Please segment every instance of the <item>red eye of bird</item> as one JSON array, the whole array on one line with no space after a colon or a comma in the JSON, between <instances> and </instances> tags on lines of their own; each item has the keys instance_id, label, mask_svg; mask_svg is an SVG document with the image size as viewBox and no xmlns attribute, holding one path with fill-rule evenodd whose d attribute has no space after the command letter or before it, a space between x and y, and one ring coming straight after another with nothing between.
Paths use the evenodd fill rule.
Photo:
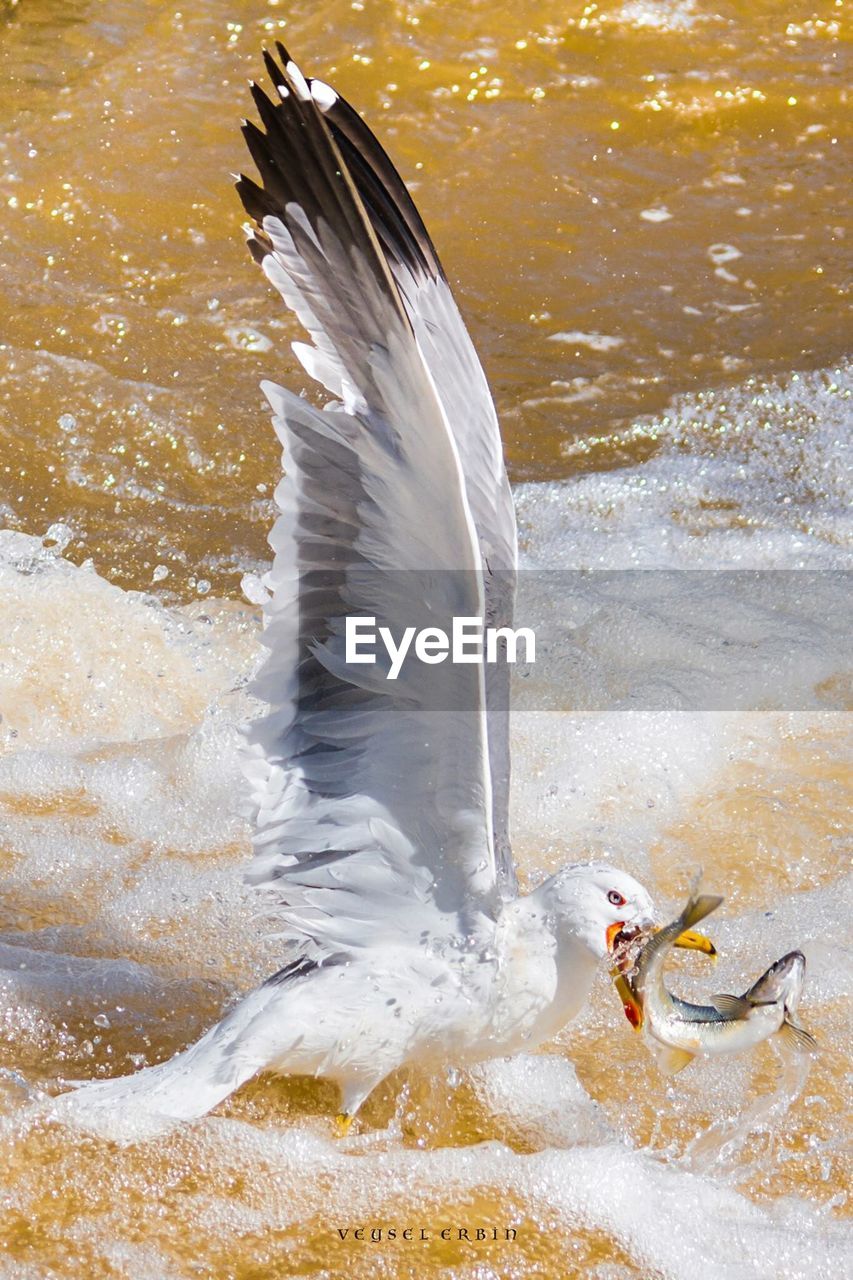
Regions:
<instances>
[{"instance_id":1,"label":"red eye of bird","mask_svg":"<svg viewBox=\"0 0 853 1280\"><path fill-rule=\"evenodd\" d=\"M617 890L611 890L608 894L608 901L613 905L618 907L625 906L626 900Z\"/></svg>"}]
</instances>

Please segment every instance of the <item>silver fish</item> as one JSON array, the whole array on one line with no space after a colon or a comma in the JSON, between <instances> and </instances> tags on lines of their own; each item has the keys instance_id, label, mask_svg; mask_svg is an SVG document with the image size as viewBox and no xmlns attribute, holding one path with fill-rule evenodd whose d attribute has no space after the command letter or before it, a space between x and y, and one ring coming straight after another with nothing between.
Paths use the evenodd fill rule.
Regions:
<instances>
[{"instance_id":1,"label":"silver fish","mask_svg":"<svg viewBox=\"0 0 853 1280\"><path fill-rule=\"evenodd\" d=\"M715 895L691 896L680 916L645 942L632 964L627 952L612 973L627 1016L636 1029L642 1029L663 1075L673 1075L689 1064L695 1056L742 1051L778 1033L791 1045L802 1051L816 1048L815 1039L794 1020L805 978L805 959L801 952L794 950L775 962L742 996L724 994L712 996L710 1005L695 1005L672 994L664 983L664 966L670 950L679 936L715 910L724 899Z\"/></svg>"}]
</instances>

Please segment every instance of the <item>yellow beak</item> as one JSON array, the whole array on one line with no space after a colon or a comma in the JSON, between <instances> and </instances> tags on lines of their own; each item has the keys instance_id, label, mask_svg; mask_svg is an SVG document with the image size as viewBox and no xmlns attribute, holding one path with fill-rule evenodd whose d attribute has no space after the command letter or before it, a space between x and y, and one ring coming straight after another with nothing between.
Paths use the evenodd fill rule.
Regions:
<instances>
[{"instance_id":1,"label":"yellow beak","mask_svg":"<svg viewBox=\"0 0 853 1280\"><path fill-rule=\"evenodd\" d=\"M717 951L713 943L704 935L694 930L688 929L681 933L673 945L680 948L698 950L711 957L716 957ZM653 932L658 933L660 928L655 928Z\"/></svg>"},{"instance_id":2,"label":"yellow beak","mask_svg":"<svg viewBox=\"0 0 853 1280\"><path fill-rule=\"evenodd\" d=\"M717 951L713 943L705 935L691 929L682 932L675 941L673 945L680 948L698 950L711 957L716 957ZM606 931L606 940L608 951L613 951L620 934L626 927L620 923L609 925ZM647 933L654 934L659 933L662 926L646 926Z\"/></svg>"},{"instance_id":3,"label":"yellow beak","mask_svg":"<svg viewBox=\"0 0 853 1280\"><path fill-rule=\"evenodd\" d=\"M634 1029L638 1031L642 1028L644 1019L643 1008L633 993L626 977L617 970L612 970L611 974L614 984L622 1002L625 1015Z\"/></svg>"}]
</instances>

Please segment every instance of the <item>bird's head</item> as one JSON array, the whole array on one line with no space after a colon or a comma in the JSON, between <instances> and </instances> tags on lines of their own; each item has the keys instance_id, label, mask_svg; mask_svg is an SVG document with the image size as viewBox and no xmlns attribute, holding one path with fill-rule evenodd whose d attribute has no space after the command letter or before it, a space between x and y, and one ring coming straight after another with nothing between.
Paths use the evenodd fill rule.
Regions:
<instances>
[{"instance_id":1,"label":"bird's head","mask_svg":"<svg viewBox=\"0 0 853 1280\"><path fill-rule=\"evenodd\" d=\"M584 945L599 960L612 953L616 945L653 928L655 924L654 909L651 897L641 884L629 874L603 863L566 866L541 887L559 934L564 930Z\"/></svg>"},{"instance_id":2,"label":"bird's head","mask_svg":"<svg viewBox=\"0 0 853 1280\"><path fill-rule=\"evenodd\" d=\"M612 956L617 969L633 963L631 944L658 931L652 899L643 886L631 875L605 863L572 864L563 868L542 885L537 892L554 921L557 933L583 944L596 959ZM713 957L716 953L713 944L703 935L693 930L686 930L673 942L676 947L698 950Z\"/></svg>"}]
</instances>

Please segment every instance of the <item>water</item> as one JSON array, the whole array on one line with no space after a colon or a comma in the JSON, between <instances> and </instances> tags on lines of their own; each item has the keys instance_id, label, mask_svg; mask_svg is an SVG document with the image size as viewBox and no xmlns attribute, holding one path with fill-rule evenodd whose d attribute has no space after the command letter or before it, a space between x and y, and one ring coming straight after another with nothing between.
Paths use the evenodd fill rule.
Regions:
<instances>
[{"instance_id":1,"label":"water","mask_svg":"<svg viewBox=\"0 0 853 1280\"><path fill-rule=\"evenodd\" d=\"M415 4L210 3L187 12L170 5L25 0L0 9L0 287L4 320L0 358L0 1130L0 1277L401 1276L689 1277L701 1266L723 1277L837 1275L849 1253L843 1113L850 1000L847 675L825 639L833 619L804 620L800 710L718 711L682 705L603 711L567 685L564 708L520 713L515 723L514 835L523 877L532 883L568 858L608 856L646 880L668 912L698 864L726 901L713 926L722 957L712 975L699 957L683 957L672 983L693 996L744 987L783 951L800 946L809 963L802 1016L822 1048L807 1074L767 1044L748 1056L695 1064L669 1084L659 1077L602 976L588 1012L542 1053L440 1080L392 1078L365 1107L361 1134L340 1143L331 1135L335 1093L321 1082L257 1080L203 1121L147 1146L119 1148L53 1124L45 1098L62 1079L117 1073L169 1056L278 963L239 878L247 852L234 728L252 708L244 686L258 658L258 608L241 594L241 579L262 570L279 458L256 383L262 375L305 386L288 348L297 331L247 262L227 173L245 164L237 131L261 44L279 36L369 113L416 191L495 387L519 509L525 565L564 569L838 569L849 563L849 344L837 321L842 272L842 51L835 3ZM631 679L660 681L685 596L663 616L639 613ZM602 624L590 630L586 676L606 686L626 667ZM430 1240L359 1242L336 1228L424 1227ZM441 1228L517 1229L516 1241L441 1239ZM698 672L700 645L680 657L680 674ZM721 635L715 608L706 610L702 637Z\"/></svg>"}]
</instances>

